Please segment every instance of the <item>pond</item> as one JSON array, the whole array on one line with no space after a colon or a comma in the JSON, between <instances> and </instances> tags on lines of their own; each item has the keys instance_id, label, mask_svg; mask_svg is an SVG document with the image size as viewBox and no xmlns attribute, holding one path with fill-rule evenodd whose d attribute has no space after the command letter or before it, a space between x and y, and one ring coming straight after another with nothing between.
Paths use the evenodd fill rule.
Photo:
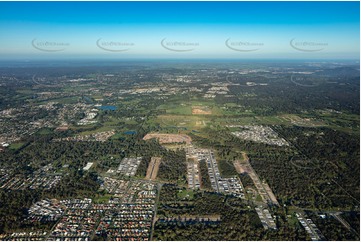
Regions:
<instances>
[{"instance_id":1,"label":"pond","mask_svg":"<svg viewBox=\"0 0 361 242\"><path fill-rule=\"evenodd\" d=\"M118 108L115 106L100 106L99 109L106 111L108 110L110 111L114 111Z\"/></svg>"},{"instance_id":2,"label":"pond","mask_svg":"<svg viewBox=\"0 0 361 242\"><path fill-rule=\"evenodd\" d=\"M131 135L133 135L137 133L137 131L131 130L127 130L129 131L125 131L124 134Z\"/></svg>"}]
</instances>

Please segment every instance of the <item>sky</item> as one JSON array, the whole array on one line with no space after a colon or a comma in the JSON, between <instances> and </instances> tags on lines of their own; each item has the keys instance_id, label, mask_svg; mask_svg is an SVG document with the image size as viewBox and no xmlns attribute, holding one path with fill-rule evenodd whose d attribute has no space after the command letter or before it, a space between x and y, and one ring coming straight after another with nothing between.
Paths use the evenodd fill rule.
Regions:
<instances>
[{"instance_id":1,"label":"sky","mask_svg":"<svg viewBox=\"0 0 361 242\"><path fill-rule=\"evenodd\" d=\"M92 58L127 59L135 58L148 59L170 58L179 59L189 58L260 59L359 59L360 51L360 2L0 2L0 59L57 59Z\"/></svg>"}]
</instances>

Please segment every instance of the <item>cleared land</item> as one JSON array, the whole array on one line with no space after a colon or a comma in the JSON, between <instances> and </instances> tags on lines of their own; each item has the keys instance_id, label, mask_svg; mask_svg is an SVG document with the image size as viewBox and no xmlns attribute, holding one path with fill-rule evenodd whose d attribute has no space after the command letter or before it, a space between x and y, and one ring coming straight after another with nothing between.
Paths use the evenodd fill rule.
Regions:
<instances>
[{"instance_id":1,"label":"cleared land","mask_svg":"<svg viewBox=\"0 0 361 242\"><path fill-rule=\"evenodd\" d=\"M242 153L243 159L243 161L241 161L237 160L233 162L235 169L240 173L247 173L253 181L258 191L258 193L261 197L264 203L268 203L268 201L270 201L274 204L279 205L279 204L274 194L271 189L267 183L261 181L257 174L252 167L249 161L249 159L246 153Z\"/></svg>"},{"instance_id":2,"label":"cleared land","mask_svg":"<svg viewBox=\"0 0 361 242\"><path fill-rule=\"evenodd\" d=\"M149 180L153 180L156 179L159 168L159 166L161 162L161 158L159 157L152 157L149 165L147 171L145 179Z\"/></svg>"},{"instance_id":3,"label":"cleared land","mask_svg":"<svg viewBox=\"0 0 361 242\"><path fill-rule=\"evenodd\" d=\"M207 107L199 106L193 106L192 109L192 114L199 114L206 115L210 115L212 114L212 110Z\"/></svg>"},{"instance_id":4,"label":"cleared land","mask_svg":"<svg viewBox=\"0 0 361 242\"><path fill-rule=\"evenodd\" d=\"M241 174L245 172L246 172L242 166L240 164L238 160L234 160L233 163L234 166L236 170L239 174Z\"/></svg>"},{"instance_id":5,"label":"cleared land","mask_svg":"<svg viewBox=\"0 0 361 242\"><path fill-rule=\"evenodd\" d=\"M311 127L315 127L322 126L325 124L321 121L316 119L308 118L302 118L296 115L287 114L285 115L280 116L280 118L285 120L286 121L291 122L291 124L298 126Z\"/></svg>"},{"instance_id":6,"label":"cleared land","mask_svg":"<svg viewBox=\"0 0 361 242\"><path fill-rule=\"evenodd\" d=\"M167 129L174 128L172 129L187 130L196 130L203 127L208 123L209 123L209 118L212 116L202 115L203 116L197 115L193 115L193 117L190 113L190 115L159 115L155 120L162 128Z\"/></svg>"},{"instance_id":7,"label":"cleared land","mask_svg":"<svg viewBox=\"0 0 361 242\"><path fill-rule=\"evenodd\" d=\"M278 204L277 198L276 197L269 186L268 183L262 183L263 187L266 191L269 197L274 204Z\"/></svg>"},{"instance_id":8,"label":"cleared land","mask_svg":"<svg viewBox=\"0 0 361 242\"><path fill-rule=\"evenodd\" d=\"M160 144L171 143L180 143L184 142L188 144L190 144L192 140L191 139L188 135L180 134L159 134L153 133L155 134L148 134L145 136L144 136L143 140L148 140L154 138L156 138Z\"/></svg>"}]
</instances>

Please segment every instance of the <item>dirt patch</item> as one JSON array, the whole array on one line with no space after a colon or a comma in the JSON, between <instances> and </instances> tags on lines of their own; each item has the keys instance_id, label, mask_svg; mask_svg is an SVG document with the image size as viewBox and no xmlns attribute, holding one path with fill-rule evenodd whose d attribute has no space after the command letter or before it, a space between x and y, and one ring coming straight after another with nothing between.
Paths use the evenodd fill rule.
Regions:
<instances>
[{"instance_id":1,"label":"dirt patch","mask_svg":"<svg viewBox=\"0 0 361 242\"><path fill-rule=\"evenodd\" d=\"M238 160L235 160L234 159L233 164L236 170L239 174L241 174L245 172L246 172L241 165Z\"/></svg>"},{"instance_id":2,"label":"dirt patch","mask_svg":"<svg viewBox=\"0 0 361 242\"><path fill-rule=\"evenodd\" d=\"M237 172L241 174L243 173L247 173L252 180L254 184L257 189L258 193L261 197L264 203L268 203L269 200L273 203L277 205L279 205L279 204L274 194L269 186L266 182L262 182L259 177L258 175L252 167L249 161L247 154L243 152L242 154L243 158L243 161L236 160L232 162Z\"/></svg>"},{"instance_id":3,"label":"dirt patch","mask_svg":"<svg viewBox=\"0 0 361 242\"><path fill-rule=\"evenodd\" d=\"M159 168L159 166L161 162L161 158L159 157L152 157L149 165L147 171L145 179L150 180L154 180L156 179Z\"/></svg>"},{"instance_id":4,"label":"dirt patch","mask_svg":"<svg viewBox=\"0 0 361 242\"><path fill-rule=\"evenodd\" d=\"M190 144L192 140L191 139L188 135L180 134L158 134L152 133L154 134L148 134L145 136L144 136L143 140L147 140L149 139L156 138L160 144L173 143L181 143L186 142L184 143Z\"/></svg>"},{"instance_id":5,"label":"dirt patch","mask_svg":"<svg viewBox=\"0 0 361 242\"><path fill-rule=\"evenodd\" d=\"M263 186L272 202L275 204L278 204L277 198L276 197L267 183L263 183Z\"/></svg>"},{"instance_id":6,"label":"dirt patch","mask_svg":"<svg viewBox=\"0 0 361 242\"><path fill-rule=\"evenodd\" d=\"M69 129L69 127L67 126L60 126L55 129L57 131L65 131Z\"/></svg>"},{"instance_id":7,"label":"dirt patch","mask_svg":"<svg viewBox=\"0 0 361 242\"><path fill-rule=\"evenodd\" d=\"M242 154L243 160L248 162L249 160L248 155L244 152L242 152Z\"/></svg>"},{"instance_id":8,"label":"dirt patch","mask_svg":"<svg viewBox=\"0 0 361 242\"><path fill-rule=\"evenodd\" d=\"M210 108L201 106L193 106L192 109L192 114L195 114L208 115L212 114L212 112Z\"/></svg>"}]
</instances>

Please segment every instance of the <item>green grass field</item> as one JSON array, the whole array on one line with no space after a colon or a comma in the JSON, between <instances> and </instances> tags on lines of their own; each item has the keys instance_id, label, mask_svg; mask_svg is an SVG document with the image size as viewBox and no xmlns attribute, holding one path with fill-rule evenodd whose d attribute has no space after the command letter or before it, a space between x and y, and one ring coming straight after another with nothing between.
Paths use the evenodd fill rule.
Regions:
<instances>
[{"instance_id":1,"label":"green grass field","mask_svg":"<svg viewBox=\"0 0 361 242\"><path fill-rule=\"evenodd\" d=\"M97 196L93 198L93 202L96 203L100 204L101 203L108 203L110 199L113 196L110 194L100 195L101 194L97 195Z\"/></svg>"},{"instance_id":2,"label":"green grass field","mask_svg":"<svg viewBox=\"0 0 361 242\"><path fill-rule=\"evenodd\" d=\"M187 199L192 200L194 197L194 191L186 189L185 189L181 190L181 191L177 193L177 198L180 199Z\"/></svg>"},{"instance_id":3,"label":"green grass field","mask_svg":"<svg viewBox=\"0 0 361 242\"><path fill-rule=\"evenodd\" d=\"M113 129L113 128L108 126L104 126L97 129L88 131L85 131L78 134L80 135L88 135L101 132L109 131Z\"/></svg>"},{"instance_id":4,"label":"green grass field","mask_svg":"<svg viewBox=\"0 0 361 242\"><path fill-rule=\"evenodd\" d=\"M169 127L180 128L187 128L187 130L197 130L206 127L208 122L209 122L209 117L205 116L193 116L173 115L161 115L156 118L156 122L160 124L161 127L165 128Z\"/></svg>"},{"instance_id":5,"label":"green grass field","mask_svg":"<svg viewBox=\"0 0 361 242\"><path fill-rule=\"evenodd\" d=\"M58 102L62 104L74 104L78 103L79 97L75 96L74 97L70 97L58 98L51 99L44 101L38 103L41 104L45 104L51 101L52 102Z\"/></svg>"},{"instance_id":6,"label":"green grass field","mask_svg":"<svg viewBox=\"0 0 361 242\"><path fill-rule=\"evenodd\" d=\"M21 148L25 143L23 142L18 142L10 144L9 148L13 150L17 150Z\"/></svg>"},{"instance_id":7,"label":"green grass field","mask_svg":"<svg viewBox=\"0 0 361 242\"><path fill-rule=\"evenodd\" d=\"M165 104L158 106L157 110L161 109L165 109L167 114L188 115L191 115L191 106L190 106L186 104L180 105L182 104L174 103L167 103L169 104Z\"/></svg>"},{"instance_id":8,"label":"green grass field","mask_svg":"<svg viewBox=\"0 0 361 242\"><path fill-rule=\"evenodd\" d=\"M43 135L47 135L52 133L54 131L52 129L48 128L42 128L36 132L36 134Z\"/></svg>"}]
</instances>

